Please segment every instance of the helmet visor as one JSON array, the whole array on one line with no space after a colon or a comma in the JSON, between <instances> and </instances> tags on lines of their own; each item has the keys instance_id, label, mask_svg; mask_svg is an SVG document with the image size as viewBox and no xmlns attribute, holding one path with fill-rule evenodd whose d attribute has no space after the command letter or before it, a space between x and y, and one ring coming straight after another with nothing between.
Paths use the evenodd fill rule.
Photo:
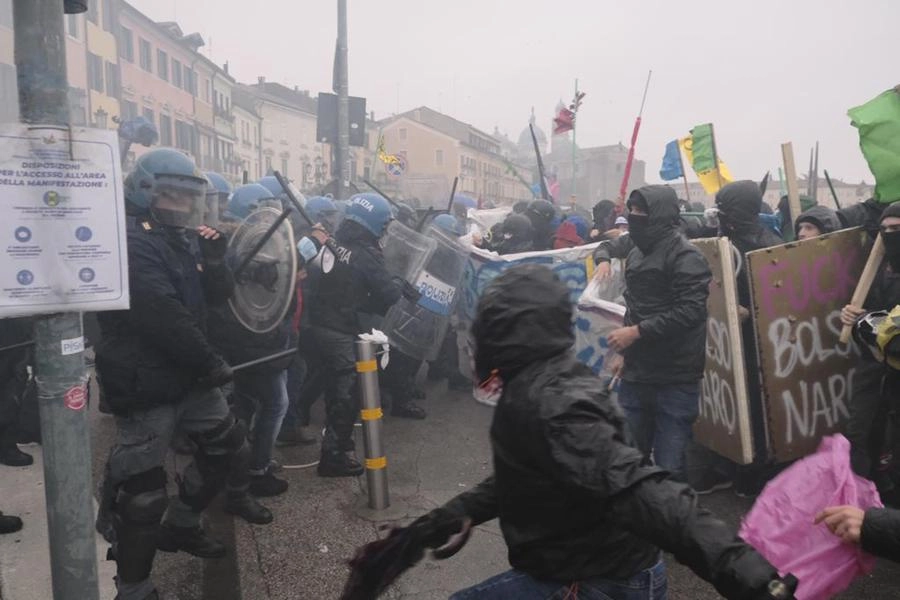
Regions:
<instances>
[{"instance_id":1,"label":"helmet visor","mask_svg":"<svg viewBox=\"0 0 900 600\"><path fill-rule=\"evenodd\" d=\"M164 175L160 175L155 178L151 196L151 214L156 221L162 225L183 228L195 228L203 224L207 213L207 184L205 180L191 177Z\"/></svg>"}]
</instances>

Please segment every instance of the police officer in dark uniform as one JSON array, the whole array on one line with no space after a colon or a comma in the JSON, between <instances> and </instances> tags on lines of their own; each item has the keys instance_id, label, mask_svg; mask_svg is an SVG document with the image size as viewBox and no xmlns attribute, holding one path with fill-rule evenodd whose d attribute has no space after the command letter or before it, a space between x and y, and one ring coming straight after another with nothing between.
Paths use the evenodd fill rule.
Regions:
<instances>
[{"instance_id":1,"label":"police officer in dark uniform","mask_svg":"<svg viewBox=\"0 0 900 600\"><path fill-rule=\"evenodd\" d=\"M360 313L383 315L402 295L404 288L402 280L395 279L386 270L382 253L378 243L392 217L391 207L381 195L366 193L353 196L346 211L346 217L335 234L336 252L321 252L321 270L315 294L310 300L311 334L320 354L321 366L324 370L327 422L326 433L322 445L318 474L325 477L357 476L363 473L363 468L356 459L352 432L357 410L355 359L355 341L358 334L363 332L359 317Z\"/></svg>"},{"instance_id":2,"label":"police officer in dark uniform","mask_svg":"<svg viewBox=\"0 0 900 600\"><path fill-rule=\"evenodd\" d=\"M219 387L232 379L231 367L215 352L205 336L207 305L225 302L233 291L233 279L223 260L227 241L217 230L202 225L207 181L188 157L173 149L159 148L142 155L125 181L125 197L129 220L128 241L130 310L100 313L99 321L103 336L96 350L96 368L107 402L116 416L118 436L107 466L105 488L115 492L111 508L113 552L117 562L117 600L156 600L158 596L150 579L155 551L183 551L207 559L224 556L226 548L201 530L201 512L224 485L228 471L246 473L250 455L245 433L230 411ZM167 499L164 460L176 430L186 432L198 449L178 483L178 497ZM249 477L229 484L226 507L237 514L264 511L247 492Z\"/></svg>"}]
</instances>

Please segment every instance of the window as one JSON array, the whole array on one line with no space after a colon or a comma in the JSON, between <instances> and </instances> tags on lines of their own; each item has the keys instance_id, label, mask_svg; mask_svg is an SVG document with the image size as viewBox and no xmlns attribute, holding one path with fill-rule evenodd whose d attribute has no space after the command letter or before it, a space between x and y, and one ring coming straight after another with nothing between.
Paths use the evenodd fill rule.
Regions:
<instances>
[{"instance_id":1,"label":"window","mask_svg":"<svg viewBox=\"0 0 900 600\"><path fill-rule=\"evenodd\" d=\"M179 88L183 87L182 71L181 62L173 58L172 61L172 84Z\"/></svg>"},{"instance_id":2,"label":"window","mask_svg":"<svg viewBox=\"0 0 900 600\"><path fill-rule=\"evenodd\" d=\"M149 108L144 108L143 111L143 115L146 119L152 123L156 122L155 121L155 115L153 110Z\"/></svg>"},{"instance_id":3,"label":"window","mask_svg":"<svg viewBox=\"0 0 900 600\"><path fill-rule=\"evenodd\" d=\"M190 69L185 65L183 70L184 82L184 89L190 93L194 96L197 96L196 74L192 69Z\"/></svg>"},{"instance_id":4,"label":"window","mask_svg":"<svg viewBox=\"0 0 900 600\"><path fill-rule=\"evenodd\" d=\"M288 161L286 158L282 158L281 161L281 174L285 177L289 176L288 175Z\"/></svg>"},{"instance_id":5,"label":"window","mask_svg":"<svg viewBox=\"0 0 900 600\"><path fill-rule=\"evenodd\" d=\"M122 26L120 29L119 42L119 56L133 63L134 61L133 35L131 30Z\"/></svg>"},{"instance_id":6,"label":"window","mask_svg":"<svg viewBox=\"0 0 900 600\"><path fill-rule=\"evenodd\" d=\"M121 117L123 121L135 118L137 115L137 107L135 103L127 100L124 100L120 102L121 108Z\"/></svg>"},{"instance_id":7,"label":"window","mask_svg":"<svg viewBox=\"0 0 900 600\"><path fill-rule=\"evenodd\" d=\"M96 91L102 92L104 91L103 68L103 62L100 57L92 53L87 53L87 71L89 88Z\"/></svg>"},{"instance_id":8,"label":"window","mask_svg":"<svg viewBox=\"0 0 900 600\"><path fill-rule=\"evenodd\" d=\"M77 126L87 126L86 94L85 90L80 88L70 87L68 91L68 101L70 112L70 120L72 125ZM15 85L12 85L11 90L15 94ZM2 93L0 93L0 100L2 100ZM0 64L0 68L6 65ZM12 106L17 106L14 102Z\"/></svg>"},{"instance_id":9,"label":"window","mask_svg":"<svg viewBox=\"0 0 900 600\"><path fill-rule=\"evenodd\" d=\"M436 149L435 152L435 166L443 166L443 150L441 149Z\"/></svg>"},{"instance_id":10,"label":"window","mask_svg":"<svg viewBox=\"0 0 900 600\"><path fill-rule=\"evenodd\" d=\"M185 150L194 154L196 148L194 127L180 120L175 120L175 146L180 149Z\"/></svg>"},{"instance_id":11,"label":"window","mask_svg":"<svg viewBox=\"0 0 900 600\"><path fill-rule=\"evenodd\" d=\"M407 129L405 128L400 128L399 131L399 139L402 140L406 140L407 138Z\"/></svg>"},{"instance_id":12,"label":"window","mask_svg":"<svg viewBox=\"0 0 900 600\"><path fill-rule=\"evenodd\" d=\"M102 9L103 29L108 32L114 32L115 22L113 16L113 0L103 0Z\"/></svg>"},{"instance_id":13,"label":"window","mask_svg":"<svg viewBox=\"0 0 900 600\"><path fill-rule=\"evenodd\" d=\"M157 67L158 75L162 80L167 81L169 80L168 69L168 60L167 53L161 49L157 49Z\"/></svg>"},{"instance_id":14,"label":"window","mask_svg":"<svg viewBox=\"0 0 900 600\"><path fill-rule=\"evenodd\" d=\"M105 63L106 85L106 94L111 97L116 98L120 96L121 89L120 78L120 70L119 65L108 62Z\"/></svg>"},{"instance_id":15,"label":"window","mask_svg":"<svg viewBox=\"0 0 900 600\"><path fill-rule=\"evenodd\" d=\"M98 0L88 0L87 19L96 25L98 22L98 5L97 7Z\"/></svg>"},{"instance_id":16,"label":"window","mask_svg":"<svg viewBox=\"0 0 900 600\"><path fill-rule=\"evenodd\" d=\"M152 58L150 42L142 38L139 39L140 61L140 67L146 71L152 72Z\"/></svg>"},{"instance_id":17,"label":"window","mask_svg":"<svg viewBox=\"0 0 900 600\"><path fill-rule=\"evenodd\" d=\"M160 114L159 118L160 136L160 146L172 146L172 126L171 119L168 115Z\"/></svg>"},{"instance_id":18,"label":"window","mask_svg":"<svg viewBox=\"0 0 900 600\"><path fill-rule=\"evenodd\" d=\"M66 31L68 35L74 38L79 39L79 34L78 19L77 15L70 14L66 16Z\"/></svg>"},{"instance_id":19,"label":"window","mask_svg":"<svg viewBox=\"0 0 900 600\"><path fill-rule=\"evenodd\" d=\"M267 173L272 172L272 157L267 155L265 158L265 163L266 171Z\"/></svg>"},{"instance_id":20,"label":"window","mask_svg":"<svg viewBox=\"0 0 900 600\"><path fill-rule=\"evenodd\" d=\"M205 79L205 84L204 99L206 102L210 102L211 96L211 83L209 79Z\"/></svg>"}]
</instances>

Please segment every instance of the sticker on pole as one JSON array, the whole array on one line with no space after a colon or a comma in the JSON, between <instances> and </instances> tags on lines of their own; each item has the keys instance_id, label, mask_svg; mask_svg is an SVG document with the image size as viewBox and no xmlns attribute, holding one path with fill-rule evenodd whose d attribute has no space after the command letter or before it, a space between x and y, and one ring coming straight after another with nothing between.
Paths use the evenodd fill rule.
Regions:
<instances>
[{"instance_id":1,"label":"sticker on pole","mask_svg":"<svg viewBox=\"0 0 900 600\"><path fill-rule=\"evenodd\" d=\"M16 316L62 312L116 310L129 308L127 272L126 220L117 132L83 128L62 129L57 127L0 123L0 220L4 225L0 230L0 318Z\"/></svg>"},{"instance_id":2,"label":"sticker on pole","mask_svg":"<svg viewBox=\"0 0 900 600\"><path fill-rule=\"evenodd\" d=\"M72 387L67 390L64 395L64 403L67 408L74 410L80 410L84 408L86 404L87 393L85 383Z\"/></svg>"}]
</instances>

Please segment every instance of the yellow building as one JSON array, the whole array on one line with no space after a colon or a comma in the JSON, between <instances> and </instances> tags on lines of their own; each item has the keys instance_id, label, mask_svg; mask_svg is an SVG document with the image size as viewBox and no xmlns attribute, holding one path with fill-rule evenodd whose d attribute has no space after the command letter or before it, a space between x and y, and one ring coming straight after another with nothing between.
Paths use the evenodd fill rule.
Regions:
<instances>
[{"instance_id":1,"label":"yellow building","mask_svg":"<svg viewBox=\"0 0 900 600\"><path fill-rule=\"evenodd\" d=\"M84 41L86 54L87 78L87 120L90 125L100 128L116 128L113 117L118 118L120 114L121 76L116 35L119 21L117 0L89 0L84 23Z\"/></svg>"},{"instance_id":2,"label":"yellow building","mask_svg":"<svg viewBox=\"0 0 900 600\"><path fill-rule=\"evenodd\" d=\"M510 172L508 159L501 153L501 140L472 126L424 106L381 121L377 125L383 137L386 153L401 155L405 168L402 174L388 174L388 181L408 199L417 199L427 205L432 204L440 198L447 198L454 178L459 177L457 192L497 205L508 205L520 200L532 200L532 193ZM521 172L528 172L528 167L515 166ZM380 162L377 168L385 168Z\"/></svg>"}]
</instances>

